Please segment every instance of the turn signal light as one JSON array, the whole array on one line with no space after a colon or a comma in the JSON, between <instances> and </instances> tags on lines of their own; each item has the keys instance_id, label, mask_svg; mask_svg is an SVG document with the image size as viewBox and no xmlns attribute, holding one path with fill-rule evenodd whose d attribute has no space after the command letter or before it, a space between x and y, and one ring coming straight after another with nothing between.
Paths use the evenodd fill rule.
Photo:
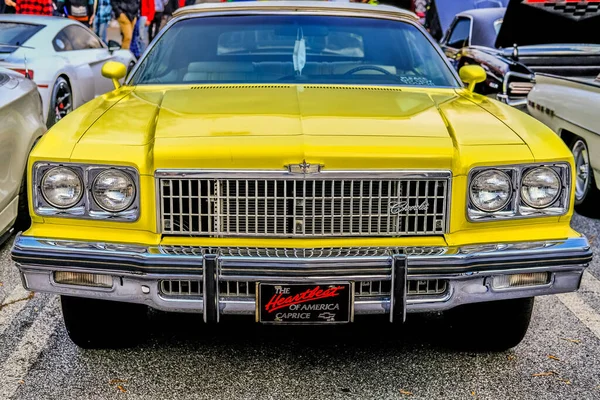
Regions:
<instances>
[{"instance_id":1,"label":"turn signal light","mask_svg":"<svg viewBox=\"0 0 600 400\"><path fill-rule=\"evenodd\" d=\"M34 71L28 69L24 69L12 68L12 70L19 73L32 80L34 79Z\"/></svg>"},{"instance_id":2,"label":"turn signal light","mask_svg":"<svg viewBox=\"0 0 600 400\"><path fill-rule=\"evenodd\" d=\"M503 289L517 287L523 287L540 285L544 285L550 283L550 274L546 272L537 272L535 273L527 273L506 275L502 275L493 277L492 286L496 289Z\"/></svg>"},{"instance_id":3,"label":"turn signal light","mask_svg":"<svg viewBox=\"0 0 600 400\"><path fill-rule=\"evenodd\" d=\"M112 276L108 275L94 274L88 273L72 272L56 271L54 274L54 279L56 283L72 285L87 286L109 288L113 287L113 280Z\"/></svg>"}]
</instances>

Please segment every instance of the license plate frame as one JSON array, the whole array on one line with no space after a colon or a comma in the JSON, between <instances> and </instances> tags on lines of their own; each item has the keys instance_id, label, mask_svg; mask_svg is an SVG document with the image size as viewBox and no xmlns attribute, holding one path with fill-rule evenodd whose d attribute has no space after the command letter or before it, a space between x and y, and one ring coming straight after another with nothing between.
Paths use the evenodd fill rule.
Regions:
<instances>
[{"instance_id":1,"label":"license plate frame","mask_svg":"<svg viewBox=\"0 0 600 400\"><path fill-rule=\"evenodd\" d=\"M343 281L339 282L312 283L256 282L256 322L273 325L325 325L346 324L354 321L354 282ZM307 299L285 305L281 303L277 304L277 300L285 299L290 297L299 296L307 291L313 291L314 300ZM332 291L335 295L323 297L314 296L320 292ZM298 316L285 315L294 313L299 314L310 314L309 318L302 318Z\"/></svg>"}]
</instances>

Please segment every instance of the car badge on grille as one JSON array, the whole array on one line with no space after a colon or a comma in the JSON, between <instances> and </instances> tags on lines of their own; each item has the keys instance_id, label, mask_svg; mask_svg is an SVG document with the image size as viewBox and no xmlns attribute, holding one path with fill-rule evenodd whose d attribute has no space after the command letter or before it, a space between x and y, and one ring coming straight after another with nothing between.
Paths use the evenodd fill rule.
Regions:
<instances>
[{"instance_id":1,"label":"car badge on grille","mask_svg":"<svg viewBox=\"0 0 600 400\"><path fill-rule=\"evenodd\" d=\"M288 172L292 173L301 174L310 174L317 173L321 172L322 165L318 164L310 164L303 160L303 162L299 164L292 164L286 165Z\"/></svg>"},{"instance_id":2,"label":"car badge on grille","mask_svg":"<svg viewBox=\"0 0 600 400\"><path fill-rule=\"evenodd\" d=\"M573 20L581 20L600 15L600 0L582 0L578 1L576 0L523 0L522 3L531 6L556 14L562 15Z\"/></svg>"}]
</instances>

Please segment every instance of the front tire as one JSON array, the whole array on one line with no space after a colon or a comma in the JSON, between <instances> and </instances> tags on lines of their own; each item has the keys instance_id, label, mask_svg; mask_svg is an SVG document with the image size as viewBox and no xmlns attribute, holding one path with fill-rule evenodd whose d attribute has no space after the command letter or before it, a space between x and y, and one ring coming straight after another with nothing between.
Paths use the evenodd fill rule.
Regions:
<instances>
[{"instance_id":1,"label":"front tire","mask_svg":"<svg viewBox=\"0 0 600 400\"><path fill-rule=\"evenodd\" d=\"M529 298L513 299L463 305L450 310L446 312L449 322L451 344L459 349L481 351L504 351L516 346L522 341L528 329L533 309L534 297Z\"/></svg>"},{"instance_id":2,"label":"front tire","mask_svg":"<svg viewBox=\"0 0 600 400\"><path fill-rule=\"evenodd\" d=\"M95 348L119 348L132 346L138 343L146 331L148 307L144 305L111 301L67 296L61 296L61 306L65 326L70 339L79 347L88 349Z\"/></svg>"},{"instance_id":3,"label":"front tire","mask_svg":"<svg viewBox=\"0 0 600 400\"><path fill-rule=\"evenodd\" d=\"M73 110L73 96L71 87L69 83L63 76L57 78L53 88L50 103L47 122L47 127L50 128Z\"/></svg>"}]
</instances>

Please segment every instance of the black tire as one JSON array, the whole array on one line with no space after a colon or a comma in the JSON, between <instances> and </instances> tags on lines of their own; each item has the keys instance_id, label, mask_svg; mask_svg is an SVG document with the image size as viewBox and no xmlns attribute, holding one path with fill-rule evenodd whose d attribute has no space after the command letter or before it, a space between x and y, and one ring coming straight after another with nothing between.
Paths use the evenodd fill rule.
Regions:
<instances>
[{"instance_id":1,"label":"black tire","mask_svg":"<svg viewBox=\"0 0 600 400\"><path fill-rule=\"evenodd\" d=\"M461 350L484 351L504 351L516 346L522 341L528 329L533 309L534 297L529 298L513 299L463 305L450 310L445 313L449 323L450 334L448 339L451 345Z\"/></svg>"},{"instance_id":2,"label":"black tire","mask_svg":"<svg viewBox=\"0 0 600 400\"><path fill-rule=\"evenodd\" d=\"M585 140L575 135L568 145L574 156L576 164L574 174L576 179L575 194L575 202L576 210L581 214L587 216L596 217L600 216L600 210L597 205L600 200L600 192L596 186L593 171L590 162L589 150ZM587 164L584 168L585 171L581 171L582 162Z\"/></svg>"},{"instance_id":3,"label":"black tire","mask_svg":"<svg viewBox=\"0 0 600 400\"><path fill-rule=\"evenodd\" d=\"M22 179L18 196L18 213L15 222L14 226L17 231L23 231L29 228L31 224L31 218L29 212L27 193L27 173L26 171Z\"/></svg>"},{"instance_id":4,"label":"black tire","mask_svg":"<svg viewBox=\"0 0 600 400\"><path fill-rule=\"evenodd\" d=\"M133 346L141 341L147 329L147 315L148 309L145 305L67 296L61 296L61 304L64 323L70 339L79 347L88 349L95 348L119 348Z\"/></svg>"},{"instance_id":5,"label":"black tire","mask_svg":"<svg viewBox=\"0 0 600 400\"><path fill-rule=\"evenodd\" d=\"M47 127L50 128L65 116L73 110L73 93L70 84L63 76L58 77L53 87L47 121Z\"/></svg>"}]
</instances>

